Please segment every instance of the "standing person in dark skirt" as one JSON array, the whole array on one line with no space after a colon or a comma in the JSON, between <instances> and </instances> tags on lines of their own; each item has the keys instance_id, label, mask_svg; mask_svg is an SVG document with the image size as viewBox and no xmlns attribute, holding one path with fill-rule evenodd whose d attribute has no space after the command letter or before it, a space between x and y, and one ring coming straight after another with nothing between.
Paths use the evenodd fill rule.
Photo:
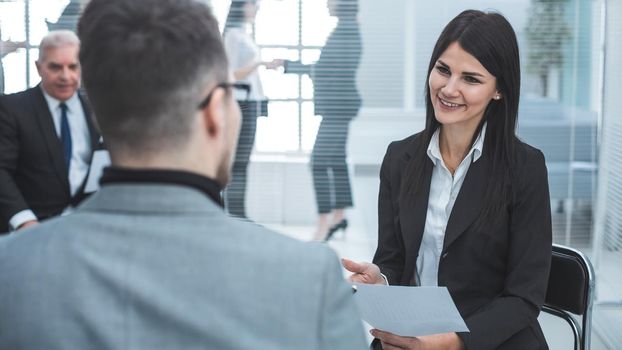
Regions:
<instances>
[{"instance_id":1,"label":"standing person in dark skirt","mask_svg":"<svg viewBox=\"0 0 622 350\"><path fill-rule=\"evenodd\" d=\"M350 121L357 115L361 105L361 99L356 87L356 73L360 62L362 51L361 39L357 20L358 10L358 0L329 0L327 3L330 14L338 18L338 24L327 40L318 61L312 65L304 65L299 62L285 61L285 73L307 74L313 79L314 87L315 114L323 117L318 131L311 158L313 180L319 215L316 231L314 235L314 240L328 240L337 231L346 228L348 224L345 214L345 209L353 206L350 181L346 159L346 147Z\"/></svg>"}]
</instances>

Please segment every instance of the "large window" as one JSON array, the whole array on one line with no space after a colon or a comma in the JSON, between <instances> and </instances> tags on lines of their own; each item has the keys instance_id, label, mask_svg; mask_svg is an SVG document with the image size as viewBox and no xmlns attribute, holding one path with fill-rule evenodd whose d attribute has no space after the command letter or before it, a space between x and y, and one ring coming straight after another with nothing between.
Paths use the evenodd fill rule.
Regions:
<instances>
[{"instance_id":1,"label":"large window","mask_svg":"<svg viewBox=\"0 0 622 350\"><path fill-rule=\"evenodd\" d=\"M304 63L314 63L319 57L321 49L337 21L329 16L326 6L326 0L265 0L261 3L255 26L255 36L257 44L261 47L262 59L267 60L278 58L293 60L300 60ZM269 99L269 117L259 119L257 129L256 152L305 153L311 150L321 118L313 114L313 88L311 79L305 75L300 76L267 70L262 67L260 71L266 94ZM5 71L5 93L17 92L37 84L39 80L34 63L38 54L38 44L50 27L49 23L53 24L63 20L59 18L71 1L65 0L0 1L0 22L2 30L2 39L18 42L26 42L26 47L8 55L3 60ZM230 2L229 0L213 0L211 5L220 22L224 23Z\"/></svg>"},{"instance_id":2,"label":"large window","mask_svg":"<svg viewBox=\"0 0 622 350\"><path fill-rule=\"evenodd\" d=\"M38 83L39 79L34 63L38 56L38 46L44 35L60 21L64 24L78 20L76 15L67 16L60 18L63 11L69 4L69 0L15 0L13 1L0 1L0 23L2 35L2 40L23 43L23 47L14 52L6 54L2 59L4 68L4 92L9 93L23 90Z\"/></svg>"},{"instance_id":3,"label":"large window","mask_svg":"<svg viewBox=\"0 0 622 350\"><path fill-rule=\"evenodd\" d=\"M267 70L261 67L260 74L266 95L269 99L268 111L269 117L258 119L255 150L262 153L307 153L312 149L321 117L313 114L313 88L311 79L306 75L283 74L281 71ZM335 19L329 16L325 0L261 0L254 30L256 43L260 46L262 59L266 61L274 59L300 60L305 64L314 63L319 58L320 50L336 23ZM212 6L221 23L224 23L230 1L226 0L213 0Z\"/></svg>"}]
</instances>

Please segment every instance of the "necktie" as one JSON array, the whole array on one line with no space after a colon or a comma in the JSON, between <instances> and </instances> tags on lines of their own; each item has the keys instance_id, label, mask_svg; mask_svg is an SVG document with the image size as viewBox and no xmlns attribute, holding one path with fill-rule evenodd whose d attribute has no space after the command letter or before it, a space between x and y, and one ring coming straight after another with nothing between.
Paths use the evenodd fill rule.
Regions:
<instances>
[{"instance_id":1,"label":"necktie","mask_svg":"<svg viewBox=\"0 0 622 350\"><path fill-rule=\"evenodd\" d=\"M64 157L67 169L69 171L71 161L72 151L72 142L70 130L70 125L69 125L67 113L68 109L66 103L60 103L61 115L61 133L60 137L63 149Z\"/></svg>"}]
</instances>

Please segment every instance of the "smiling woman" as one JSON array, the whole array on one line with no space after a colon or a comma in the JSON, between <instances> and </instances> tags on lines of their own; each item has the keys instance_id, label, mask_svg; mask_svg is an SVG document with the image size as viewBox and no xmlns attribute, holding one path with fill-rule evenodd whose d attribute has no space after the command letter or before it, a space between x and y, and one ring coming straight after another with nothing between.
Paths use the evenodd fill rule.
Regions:
<instances>
[{"instance_id":1,"label":"smiling woman","mask_svg":"<svg viewBox=\"0 0 622 350\"><path fill-rule=\"evenodd\" d=\"M436 112L436 118L445 128L458 127L474 130L481 120L485 109L493 96L500 96L496 86L496 78L485 69L477 59L460 47L458 43L454 41L439 58L435 67L430 74L429 80L432 102Z\"/></svg>"},{"instance_id":2,"label":"smiling woman","mask_svg":"<svg viewBox=\"0 0 622 350\"><path fill-rule=\"evenodd\" d=\"M501 95L497 88L496 78L474 57L463 49L458 42L453 42L439 58L434 68L430 73L429 78L430 97L434 108L436 119L442 126L440 149L443 156L443 161L452 174L465 157L473 132L481 122L485 111L491 99L498 100ZM463 147L455 148L450 147L461 143Z\"/></svg>"},{"instance_id":3,"label":"smiling woman","mask_svg":"<svg viewBox=\"0 0 622 350\"><path fill-rule=\"evenodd\" d=\"M501 14L469 10L461 13L446 26L436 44L429 64L426 94L426 126L424 131L389 145L380 173L378 245L373 264L344 261L344 267L355 273L351 278L354 282L367 283L447 287L469 329L469 333L450 333L413 338L397 336L377 329L372 332L381 347L408 349L545 349L547 345L537 320L538 313L544 301L551 256L551 223L547 173L542 152L518 140L515 133L520 89L519 51L514 30Z\"/></svg>"}]
</instances>

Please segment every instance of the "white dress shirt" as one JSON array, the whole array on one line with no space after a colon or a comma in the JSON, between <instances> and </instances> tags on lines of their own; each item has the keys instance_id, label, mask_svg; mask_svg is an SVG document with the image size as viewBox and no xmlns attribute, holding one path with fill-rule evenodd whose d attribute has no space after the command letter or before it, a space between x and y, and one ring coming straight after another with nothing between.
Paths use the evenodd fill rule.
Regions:
<instances>
[{"instance_id":1,"label":"white dress shirt","mask_svg":"<svg viewBox=\"0 0 622 350\"><path fill-rule=\"evenodd\" d=\"M255 43L249 32L250 32L249 26L243 26L238 28L236 27L228 29L224 36L224 42L231 69L236 70L246 66L250 64L261 60L259 47ZM259 74L258 69L255 69L245 78L239 81L249 84L251 88L249 98L252 101L260 101L266 99L263 89ZM244 100L247 96L241 96L236 90L236 100Z\"/></svg>"},{"instance_id":2,"label":"white dress shirt","mask_svg":"<svg viewBox=\"0 0 622 350\"><path fill-rule=\"evenodd\" d=\"M67 106L67 116L70 128L72 143L72 155L70 165L68 178L70 187L70 195L74 196L82 184L89 170L89 163L91 151L91 143L89 130L84 111L80 100L76 92L72 97L64 102ZM56 133L59 138L61 133L61 118L62 114L60 106L61 102L49 95L42 89L46 101L53 119ZM14 215L9 221L11 228L15 229L27 221L38 220L31 210L24 210Z\"/></svg>"},{"instance_id":3,"label":"white dress shirt","mask_svg":"<svg viewBox=\"0 0 622 350\"><path fill-rule=\"evenodd\" d=\"M432 174L426 219L423 236L416 264L415 278L419 286L438 286L438 274L440 258L443 248L445 233L448 221L467 172L471 163L475 162L481 157L485 135L486 125L485 123L481 132L469 152L452 175L445 165L440 152L439 137L440 129L436 130L427 149L428 156L434 164Z\"/></svg>"}]
</instances>

